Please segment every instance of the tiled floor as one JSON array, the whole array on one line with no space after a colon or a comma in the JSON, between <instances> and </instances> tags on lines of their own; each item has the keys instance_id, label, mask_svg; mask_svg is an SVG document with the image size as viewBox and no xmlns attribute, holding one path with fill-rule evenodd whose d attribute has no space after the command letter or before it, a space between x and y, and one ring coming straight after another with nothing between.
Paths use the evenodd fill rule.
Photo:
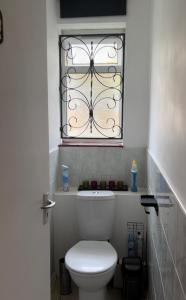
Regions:
<instances>
[{"instance_id":1,"label":"tiled floor","mask_svg":"<svg viewBox=\"0 0 186 300\"><path fill-rule=\"evenodd\" d=\"M78 290L76 286L74 285L73 284L72 293L70 295L64 296L60 296L59 294L59 290L58 279L57 281L56 279L55 284L52 289L53 290L52 295L52 300L78 300ZM108 300L120 300L122 299L121 294L121 289L118 289L108 288Z\"/></svg>"},{"instance_id":2,"label":"tiled floor","mask_svg":"<svg viewBox=\"0 0 186 300\"><path fill-rule=\"evenodd\" d=\"M56 279L54 282L52 289L52 295L51 300L78 300L78 288L77 288L74 283L72 287L72 292L70 295L62 296L59 293L59 281L56 277ZM123 298L122 296L121 289L114 288L110 287L109 286L107 290L108 292L108 296L107 300L122 300ZM148 296L141 298L140 296L139 300L148 300ZM159 298L158 300L160 300Z\"/></svg>"}]
</instances>

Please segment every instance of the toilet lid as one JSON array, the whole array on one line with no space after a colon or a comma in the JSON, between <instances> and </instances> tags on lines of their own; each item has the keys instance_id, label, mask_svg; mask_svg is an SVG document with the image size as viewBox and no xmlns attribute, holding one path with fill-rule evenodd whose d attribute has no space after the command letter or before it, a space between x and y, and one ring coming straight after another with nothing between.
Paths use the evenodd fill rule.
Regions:
<instances>
[{"instance_id":1,"label":"toilet lid","mask_svg":"<svg viewBox=\"0 0 186 300\"><path fill-rule=\"evenodd\" d=\"M65 263L67 267L76 272L85 273L89 273L93 274L102 272L106 271L115 265L117 261L117 254L115 250L111 244L105 241L80 241L69 250L66 254L65 259Z\"/></svg>"}]
</instances>

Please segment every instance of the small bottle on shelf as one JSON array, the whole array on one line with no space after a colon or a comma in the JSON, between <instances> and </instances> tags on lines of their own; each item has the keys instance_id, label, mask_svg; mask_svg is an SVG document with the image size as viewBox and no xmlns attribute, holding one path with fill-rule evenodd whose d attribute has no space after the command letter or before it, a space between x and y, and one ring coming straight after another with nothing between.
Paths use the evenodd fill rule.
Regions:
<instances>
[{"instance_id":1,"label":"small bottle on shelf","mask_svg":"<svg viewBox=\"0 0 186 300\"><path fill-rule=\"evenodd\" d=\"M69 167L66 165L62 164L61 166L62 170L62 177L61 175L62 179L62 185L63 191L67 192L68 190L69 192Z\"/></svg>"},{"instance_id":2,"label":"small bottle on shelf","mask_svg":"<svg viewBox=\"0 0 186 300\"><path fill-rule=\"evenodd\" d=\"M137 192L137 175L138 171L137 167L137 163L134 159L132 162L131 173L131 191L133 192Z\"/></svg>"}]
</instances>

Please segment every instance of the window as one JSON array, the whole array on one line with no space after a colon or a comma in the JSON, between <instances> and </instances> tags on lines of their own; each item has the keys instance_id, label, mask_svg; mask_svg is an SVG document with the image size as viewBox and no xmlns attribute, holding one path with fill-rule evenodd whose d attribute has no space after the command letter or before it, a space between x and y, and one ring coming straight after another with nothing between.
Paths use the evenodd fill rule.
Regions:
<instances>
[{"instance_id":1,"label":"window","mask_svg":"<svg viewBox=\"0 0 186 300\"><path fill-rule=\"evenodd\" d=\"M101 34L99 35L60 35L59 40L60 68L60 92L61 114L61 136L64 140L81 139L85 140L89 139L93 139L97 141L104 139L121 140L123 137L123 101L124 79L124 34L109 34L105 35Z\"/></svg>"}]
</instances>

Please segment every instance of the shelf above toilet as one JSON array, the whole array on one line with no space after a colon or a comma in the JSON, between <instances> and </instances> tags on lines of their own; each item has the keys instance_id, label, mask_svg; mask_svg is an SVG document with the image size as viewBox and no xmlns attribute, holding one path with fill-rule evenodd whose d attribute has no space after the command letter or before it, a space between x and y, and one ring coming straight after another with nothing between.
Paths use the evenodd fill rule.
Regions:
<instances>
[{"instance_id":1,"label":"shelf above toilet","mask_svg":"<svg viewBox=\"0 0 186 300\"><path fill-rule=\"evenodd\" d=\"M114 198L115 196L113 192L114 191L100 190L87 190L85 191L78 191L77 194L78 197L84 197L88 198L86 197L106 198L110 198L110 197Z\"/></svg>"}]
</instances>

